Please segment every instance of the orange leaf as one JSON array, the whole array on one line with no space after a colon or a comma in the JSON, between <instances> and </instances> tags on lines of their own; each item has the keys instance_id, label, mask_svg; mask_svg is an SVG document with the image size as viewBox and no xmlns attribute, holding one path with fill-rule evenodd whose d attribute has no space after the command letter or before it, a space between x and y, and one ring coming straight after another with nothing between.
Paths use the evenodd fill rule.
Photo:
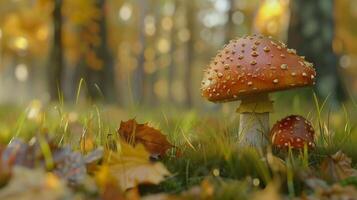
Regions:
<instances>
[{"instance_id":1,"label":"orange leaf","mask_svg":"<svg viewBox=\"0 0 357 200\"><path fill-rule=\"evenodd\" d=\"M169 143L165 135L163 135L160 131L149 126L145 123L146 124L138 124L135 119L131 119L125 122L121 121L120 127L118 131L119 135L128 143L134 146L138 143L139 143L143 144L146 150L152 155L157 155L164 156L167 150L173 147L173 145Z\"/></svg>"}]
</instances>

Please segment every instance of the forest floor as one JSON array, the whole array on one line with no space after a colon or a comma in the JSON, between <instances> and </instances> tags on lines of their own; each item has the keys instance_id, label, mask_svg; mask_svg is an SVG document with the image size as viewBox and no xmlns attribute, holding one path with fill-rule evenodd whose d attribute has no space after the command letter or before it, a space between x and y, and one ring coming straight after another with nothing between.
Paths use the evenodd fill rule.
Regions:
<instances>
[{"instance_id":1,"label":"forest floor","mask_svg":"<svg viewBox=\"0 0 357 200\"><path fill-rule=\"evenodd\" d=\"M0 199L44 199L48 200L55 199L188 199L275 199L357 199L357 131L354 127L357 108L352 102L338 110L329 110L326 102L315 99L314 103L303 104L296 101L280 105L272 115L271 123L289 114L301 114L312 122L316 133L316 147L311 150L304 149L300 151L288 150L284 151L269 147L263 152L250 148L241 148L237 145L238 117L232 106L217 108L213 112L192 110L185 111L169 108L152 109L138 108L125 110L110 106L96 105L43 105L38 101L33 101L26 107L6 106L0 107Z\"/></svg>"}]
</instances>

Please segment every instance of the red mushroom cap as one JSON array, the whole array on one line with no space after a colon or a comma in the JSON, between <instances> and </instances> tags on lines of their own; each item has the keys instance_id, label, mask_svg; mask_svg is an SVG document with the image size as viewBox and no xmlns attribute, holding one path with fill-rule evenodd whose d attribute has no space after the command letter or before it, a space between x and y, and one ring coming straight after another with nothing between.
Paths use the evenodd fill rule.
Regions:
<instances>
[{"instance_id":1,"label":"red mushroom cap","mask_svg":"<svg viewBox=\"0 0 357 200\"><path fill-rule=\"evenodd\" d=\"M246 96L261 93L266 93L298 87L313 85L315 81L316 73L313 67L312 63L305 61L304 57L298 56L295 50L289 48L283 43L266 37L254 35L240 38L235 40L231 40L216 56L211 62L205 71L201 86L202 95L210 101L216 102L225 101L231 101L241 99Z\"/></svg>"},{"instance_id":2,"label":"red mushroom cap","mask_svg":"<svg viewBox=\"0 0 357 200\"><path fill-rule=\"evenodd\" d=\"M276 123L271 130L270 134L272 141L273 146L280 148L286 148L290 147L294 149L300 149L304 148L305 143L308 148L315 148L314 137L314 130L310 122L301 116L295 115L291 115L284 118Z\"/></svg>"}]
</instances>

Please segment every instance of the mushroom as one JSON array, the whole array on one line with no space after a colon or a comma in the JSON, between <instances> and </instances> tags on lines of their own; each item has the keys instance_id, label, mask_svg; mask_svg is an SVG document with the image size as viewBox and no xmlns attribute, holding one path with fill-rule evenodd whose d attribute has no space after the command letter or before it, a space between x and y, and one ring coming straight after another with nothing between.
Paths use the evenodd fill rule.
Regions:
<instances>
[{"instance_id":1,"label":"mushroom","mask_svg":"<svg viewBox=\"0 0 357 200\"><path fill-rule=\"evenodd\" d=\"M280 149L287 148L289 147L293 149L303 149L305 145L310 149L315 147L314 138L314 130L310 122L301 116L295 115L291 115L284 118L277 122L273 127L270 133L271 138L273 146L274 146Z\"/></svg>"},{"instance_id":2,"label":"mushroom","mask_svg":"<svg viewBox=\"0 0 357 200\"><path fill-rule=\"evenodd\" d=\"M241 103L237 110L240 115L240 124L239 131L240 139L240 144L246 146L253 146L263 148L267 143L269 128L269 113L273 111L273 103L269 97L269 93L281 90L285 90L293 88L314 85L316 74L312 64L308 62L302 57L297 55L295 49L288 49L284 43L259 35L254 35L244 37L230 41L213 59L205 71L201 86L202 96L213 102L223 102L241 100Z\"/></svg>"}]
</instances>

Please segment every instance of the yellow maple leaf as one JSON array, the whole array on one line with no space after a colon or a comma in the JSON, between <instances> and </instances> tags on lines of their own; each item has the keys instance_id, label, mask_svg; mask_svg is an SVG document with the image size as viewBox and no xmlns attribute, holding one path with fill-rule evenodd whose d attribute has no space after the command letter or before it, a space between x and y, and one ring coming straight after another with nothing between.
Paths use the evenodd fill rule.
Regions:
<instances>
[{"instance_id":1,"label":"yellow maple leaf","mask_svg":"<svg viewBox=\"0 0 357 200\"><path fill-rule=\"evenodd\" d=\"M133 147L125 142L121 142L118 146L120 146L118 152L110 151L105 152L104 159L104 163L99 172L97 173L105 174L100 171L107 170L109 175L117 180L119 185L122 190L126 190L134 187L140 184L158 184L165 179L166 176L170 175L170 173L162 163L158 162L154 162L150 161L149 157L149 153L145 150L144 146L140 144ZM102 182L98 184L103 184L103 178L101 178Z\"/></svg>"}]
</instances>

